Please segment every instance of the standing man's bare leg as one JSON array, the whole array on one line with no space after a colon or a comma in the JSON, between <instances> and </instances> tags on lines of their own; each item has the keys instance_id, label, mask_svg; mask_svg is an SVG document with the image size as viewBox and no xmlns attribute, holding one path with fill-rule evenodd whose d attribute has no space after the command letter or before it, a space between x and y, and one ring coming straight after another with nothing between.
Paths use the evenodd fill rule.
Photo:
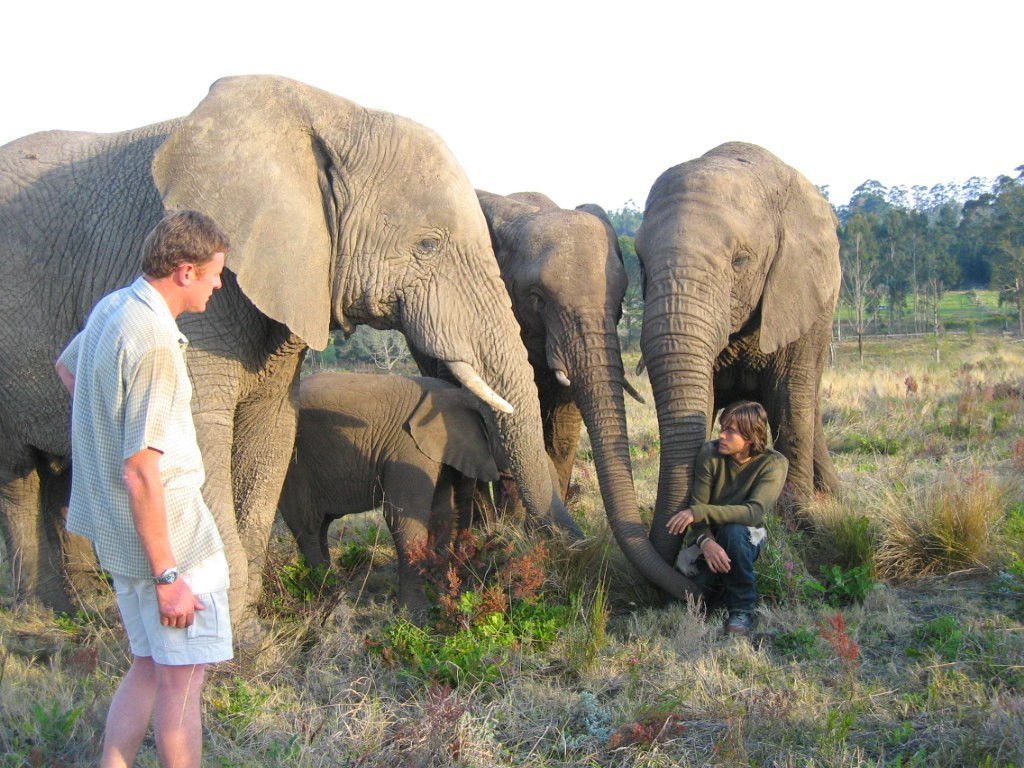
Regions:
<instances>
[{"instance_id":1,"label":"standing man's bare leg","mask_svg":"<svg viewBox=\"0 0 1024 768\"><path fill-rule=\"evenodd\" d=\"M202 752L201 693L206 665L180 666L168 666L156 664L157 687L158 691L154 713L154 729L158 751L164 768L200 768Z\"/></svg>"},{"instance_id":2,"label":"standing man's bare leg","mask_svg":"<svg viewBox=\"0 0 1024 768\"><path fill-rule=\"evenodd\" d=\"M101 768L125 768L132 765L150 724L157 690L156 671L152 657L134 657L132 665L120 683L112 700L107 716L101 762Z\"/></svg>"}]
</instances>

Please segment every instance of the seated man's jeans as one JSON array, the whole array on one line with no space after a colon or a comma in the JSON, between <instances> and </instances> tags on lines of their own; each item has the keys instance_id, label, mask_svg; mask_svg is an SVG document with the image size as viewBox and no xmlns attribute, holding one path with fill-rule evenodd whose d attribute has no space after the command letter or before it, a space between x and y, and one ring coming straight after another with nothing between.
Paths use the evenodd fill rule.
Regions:
<instances>
[{"instance_id":1,"label":"seated man's jeans","mask_svg":"<svg viewBox=\"0 0 1024 768\"><path fill-rule=\"evenodd\" d=\"M714 609L722 600L729 611L754 611L757 604L756 575L753 567L764 544L764 539L757 545L750 544L750 531L747 526L738 524L722 524L714 533L715 540L726 551L731 563L729 573L715 573L711 571L705 559L701 556L695 564L699 572L691 579L704 589L704 599L708 609Z\"/></svg>"}]
</instances>

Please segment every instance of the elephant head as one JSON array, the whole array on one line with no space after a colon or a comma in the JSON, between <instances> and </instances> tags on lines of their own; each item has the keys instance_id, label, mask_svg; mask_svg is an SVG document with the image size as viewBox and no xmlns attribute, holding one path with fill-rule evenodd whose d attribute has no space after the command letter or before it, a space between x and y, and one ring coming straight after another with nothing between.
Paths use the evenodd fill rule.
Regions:
<instances>
[{"instance_id":1,"label":"elephant head","mask_svg":"<svg viewBox=\"0 0 1024 768\"><path fill-rule=\"evenodd\" d=\"M200 208L232 233L233 245L227 263L243 293L266 315L280 322L312 348L324 349L332 324L349 334L357 324L402 331L417 351L444 362L458 381L493 406L489 410L509 467L530 510L541 519L569 520L542 461L542 435L536 393L508 299L494 261L485 223L463 170L436 133L403 117L360 107L337 96L282 78L250 77L222 79L154 156L153 174L166 206Z\"/></svg>"},{"instance_id":2,"label":"elephant head","mask_svg":"<svg viewBox=\"0 0 1024 768\"><path fill-rule=\"evenodd\" d=\"M478 190L480 202L491 231L492 242L537 379L548 442L565 493L576 448L580 416L587 427L609 525L629 561L648 579L679 598L694 590L689 581L662 561L651 545L640 517L632 479L623 391L627 387L617 332L627 280L617 238L604 210L591 204L575 210L562 209L540 193L520 193L506 197Z\"/></svg>"},{"instance_id":3,"label":"elephant head","mask_svg":"<svg viewBox=\"0 0 1024 768\"><path fill-rule=\"evenodd\" d=\"M790 459L791 468L805 466L810 473L812 421L821 422L816 413L817 390L840 280L835 214L817 189L801 175L759 146L730 142L662 173L652 187L635 244L645 272L645 308L641 345L656 401L661 439L659 490L650 539L666 561L674 561L681 537L668 535L664 522L688 503L693 465L700 445L708 438L714 409L742 396L764 402L773 426L781 431L775 445Z\"/></svg>"}]
</instances>

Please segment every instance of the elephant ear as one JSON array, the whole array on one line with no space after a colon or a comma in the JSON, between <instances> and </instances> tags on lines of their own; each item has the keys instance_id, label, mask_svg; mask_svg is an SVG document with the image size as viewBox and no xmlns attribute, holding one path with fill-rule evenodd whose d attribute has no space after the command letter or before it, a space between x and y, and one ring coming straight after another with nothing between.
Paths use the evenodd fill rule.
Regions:
<instances>
[{"instance_id":1,"label":"elephant ear","mask_svg":"<svg viewBox=\"0 0 1024 768\"><path fill-rule=\"evenodd\" d=\"M783 212L778 251L767 276L762 301L762 314L760 334L760 350L767 354L775 351L806 334L814 323L833 313L837 302L841 277L838 253L837 221L830 205L811 183L793 171L794 178L791 183L792 192Z\"/></svg>"},{"instance_id":2,"label":"elephant ear","mask_svg":"<svg viewBox=\"0 0 1024 768\"><path fill-rule=\"evenodd\" d=\"M491 453L482 415L477 407L477 399L471 394L456 387L451 386L442 388L427 388L408 421L406 427L420 451L433 460L453 467L468 477L495 482L499 477L498 469Z\"/></svg>"},{"instance_id":3,"label":"elephant ear","mask_svg":"<svg viewBox=\"0 0 1024 768\"><path fill-rule=\"evenodd\" d=\"M325 349L331 318L332 225L327 222L334 209L330 196L328 148L332 157L345 150L332 145L315 131L310 114L329 115L332 123L347 124L355 104L296 82L277 77L236 77L216 81L206 97L157 150L152 162L152 175L166 208L194 208L214 218L229 234L233 243L225 264L234 273L243 292L262 313L282 323L314 349Z\"/></svg>"}]
</instances>

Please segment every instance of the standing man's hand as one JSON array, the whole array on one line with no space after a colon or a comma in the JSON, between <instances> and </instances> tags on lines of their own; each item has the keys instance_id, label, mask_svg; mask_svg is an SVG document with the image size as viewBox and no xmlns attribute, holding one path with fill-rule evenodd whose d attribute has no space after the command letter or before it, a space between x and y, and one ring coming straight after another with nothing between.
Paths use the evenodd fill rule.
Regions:
<instances>
[{"instance_id":1,"label":"standing man's hand","mask_svg":"<svg viewBox=\"0 0 1024 768\"><path fill-rule=\"evenodd\" d=\"M666 526L669 532L673 534L682 534L688 526L692 524L694 520L693 512L691 508L687 508L675 514L667 521Z\"/></svg>"},{"instance_id":2,"label":"standing man's hand","mask_svg":"<svg viewBox=\"0 0 1024 768\"><path fill-rule=\"evenodd\" d=\"M700 546L710 570L715 573L729 573L731 566L731 561L724 549L714 540L709 538Z\"/></svg>"},{"instance_id":3,"label":"standing man's hand","mask_svg":"<svg viewBox=\"0 0 1024 768\"><path fill-rule=\"evenodd\" d=\"M192 625L194 621L194 612L204 608L202 602L196 598L188 584L180 578L170 584L156 586L157 599L162 625L184 629Z\"/></svg>"}]
</instances>

